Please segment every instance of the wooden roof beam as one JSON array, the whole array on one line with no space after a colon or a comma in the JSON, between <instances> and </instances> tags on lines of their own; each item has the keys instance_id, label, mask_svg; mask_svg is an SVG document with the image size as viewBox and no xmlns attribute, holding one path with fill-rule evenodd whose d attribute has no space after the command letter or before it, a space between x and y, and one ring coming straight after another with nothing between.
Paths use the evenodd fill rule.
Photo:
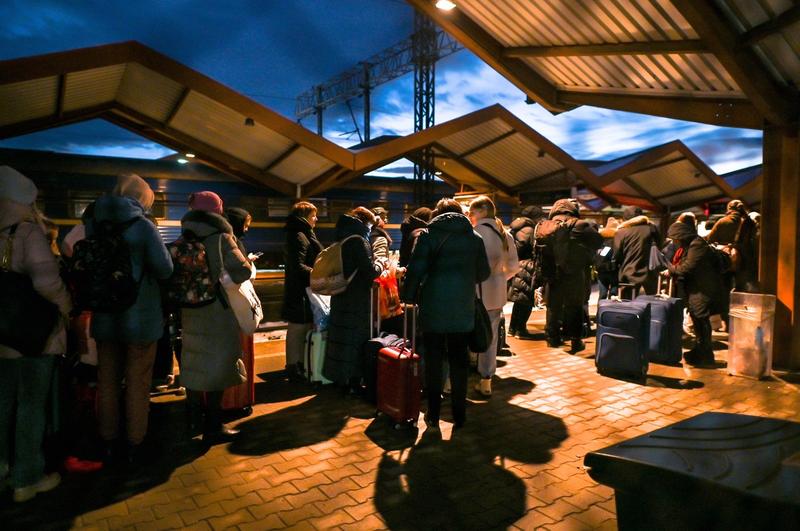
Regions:
<instances>
[{"instance_id":1,"label":"wooden roof beam","mask_svg":"<svg viewBox=\"0 0 800 531\"><path fill-rule=\"evenodd\" d=\"M775 18L764 23L760 24L741 34L740 39L740 45L745 46L758 44L762 40L785 29L796 22L800 21L800 4L795 4Z\"/></svg>"},{"instance_id":2,"label":"wooden roof beam","mask_svg":"<svg viewBox=\"0 0 800 531\"><path fill-rule=\"evenodd\" d=\"M589 105L611 109L665 117L722 126L755 129L761 129L763 125L763 117L753 104L743 98L702 98L687 96L660 96L656 94L639 94L635 93L613 94L592 92L561 90L558 97L560 101L573 105Z\"/></svg>"},{"instance_id":3,"label":"wooden roof beam","mask_svg":"<svg viewBox=\"0 0 800 531\"><path fill-rule=\"evenodd\" d=\"M338 178L346 172L351 171L346 167L336 166L328 170L327 170L312 180L303 185L301 189L301 197L309 197L313 195L329 189Z\"/></svg>"},{"instance_id":4,"label":"wooden roof beam","mask_svg":"<svg viewBox=\"0 0 800 531\"><path fill-rule=\"evenodd\" d=\"M661 203L643 187L637 183L629 177L626 177L621 180L632 189L633 189L644 198L653 205L657 212L662 213L665 209L663 204Z\"/></svg>"},{"instance_id":5,"label":"wooden roof beam","mask_svg":"<svg viewBox=\"0 0 800 531\"><path fill-rule=\"evenodd\" d=\"M488 184L493 187L509 196L514 197L516 194L512 188L499 180L484 170L468 161L461 158L456 154L447 148L437 143L432 146L438 150L453 158L456 162L464 167L471 172L474 173Z\"/></svg>"},{"instance_id":6,"label":"wooden roof beam","mask_svg":"<svg viewBox=\"0 0 800 531\"><path fill-rule=\"evenodd\" d=\"M58 76L57 89L57 94L55 115L59 118L63 117L64 110L63 106L66 92L66 74L61 74Z\"/></svg>"},{"instance_id":7,"label":"wooden roof beam","mask_svg":"<svg viewBox=\"0 0 800 531\"><path fill-rule=\"evenodd\" d=\"M440 11L430 0L406 0L415 8L429 17L445 30L524 92L529 97L552 112L559 112L570 110L571 106L562 104L557 101L557 93L553 84L532 69L519 58L503 57L502 52L504 46L478 24L458 9L447 12Z\"/></svg>"},{"instance_id":8,"label":"wooden roof beam","mask_svg":"<svg viewBox=\"0 0 800 531\"><path fill-rule=\"evenodd\" d=\"M0 126L0 140L66 125L73 123L85 121L98 117L108 110L112 107L112 103L103 103L103 104L73 111L57 113L47 116Z\"/></svg>"},{"instance_id":9,"label":"wooden roof beam","mask_svg":"<svg viewBox=\"0 0 800 531\"><path fill-rule=\"evenodd\" d=\"M658 201L686 193L692 192L715 186L712 182L706 182L705 183L664 194L655 197Z\"/></svg>"},{"instance_id":10,"label":"wooden roof beam","mask_svg":"<svg viewBox=\"0 0 800 531\"><path fill-rule=\"evenodd\" d=\"M264 168L263 171L268 172L272 171L278 165L289 157L302 146L297 143L295 143L277 157Z\"/></svg>"},{"instance_id":11,"label":"wooden roof beam","mask_svg":"<svg viewBox=\"0 0 800 531\"><path fill-rule=\"evenodd\" d=\"M544 180L558 175L569 171L569 168L559 168L557 169L542 175L535 176L519 184L514 186L512 189L517 192L527 191L527 188L538 181Z\"/></svg>"},{"instance_id":12,"label":"wooden roof beam","mask_svg":"<svg viewBox=\"0 0 800 531\"><path fill-rule=\"evenodd\" d=\"M471 155L489 147L507 138L516 134L516 131L510 130L498 136L483 143L464 152L459 155L461 158L465 158Z\"/></svg>"},{"instance_id":13,"label":"wooden roof beam","mask_svg":"<svg viewBox=\"0 0 800 531\"><path fill-rule=\"evenodd\" d=\"M172 108L169 114L163 122L163 126L170 127L177 114L180 110L191 91L191 88L185 87L181 93L178 99Z\"/></svg>"},{"instance_id":14,"label":"wooden roof beam","mask_svg":"<svg viewBox=\"0 0 800 531\"><path fill-rule=\"evenodd\" d=\"M589 44L584 44L553 46L526 46L505 48L502 52L501 56L511 58L538 57L604 56L665 54L680 53L704 53L708 51L702 40L669 40L667 41L659 41Z\"/></svg>"},{"instance_id":15,"label":"wooden roof beam","mask_svg":"<svg viewBox=\"0 0 800 531\"><path fill-rule=\"evenodd\" d=\"M755 106L764 118L777 125L785 125L796 120L798 115L798 100L797 93L780 86L772 80L772 77L752 50L739 46L741 38L724 18L722 14L713 2L702 2L695 0L671 0L673 5L689 23Z\"/></svg>"},{"instance_id":16,"label":"wooden roof beam","mask_svg":"<svg viewBox=\"0 0 800 531\"><path fill-rule=\"evenodd\" d=\"M150 129L163 134L163 137L174 139L183 146L187 146L197 155L203 154L205 158L210 158L236 170L241 174L246 174L254 181L261 185L267 186L285 195L292 197L297 193L295 185L276 176L263 171L213 146L207 144L187 134L172 128L166 127L160 122L122 104L116 103L113 108L112 114L120 114L129 118L132 123L141 123L142 134L148 136Z\"/></svg>"}]
</instances>

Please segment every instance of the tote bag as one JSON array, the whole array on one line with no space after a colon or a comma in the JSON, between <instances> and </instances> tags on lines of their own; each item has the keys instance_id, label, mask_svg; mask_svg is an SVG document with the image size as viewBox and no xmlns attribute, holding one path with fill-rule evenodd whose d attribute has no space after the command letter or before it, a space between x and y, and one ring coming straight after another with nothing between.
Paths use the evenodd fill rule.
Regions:
<instances>
[{"instance_id":1,"label":"tote bag","mask_svg":"<svg viewBox=\"0 0 800 531\"><path fill-rule=\"evenodd\" d=\"M255 332L263 318L263 309L259 298L252 283L256 273L255 266L251 265L251 277L240 284L235 283L225 269L221 243L222 235L220 235L219 242L220 260L221 266L220 283L225 292L226 298L238 321L241 331L247 335L251 335Z\"/></svg>"}]
</instances>

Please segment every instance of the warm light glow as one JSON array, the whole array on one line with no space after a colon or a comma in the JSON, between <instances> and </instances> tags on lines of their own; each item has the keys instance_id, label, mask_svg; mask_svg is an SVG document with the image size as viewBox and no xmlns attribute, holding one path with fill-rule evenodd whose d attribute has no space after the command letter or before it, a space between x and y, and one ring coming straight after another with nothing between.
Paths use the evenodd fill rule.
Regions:
<instances>
[{"instance_id":1,"label":"warm light glow","mask_svg":"<svg viewBox=\"0 0 800 531\"><path fill-rule=\"evenodd\" d=\"M438 176L442 175L442 172L440 171L436 171L435 170L434 175Z\"/></svg>"},{"instance_id":2,"label":"warm light glow","mask_svg":"<svg viewBox=\"0 0 800 531\"><path fill-rule=\"evenodd\" d=\"M456 4L453 2L449 0L437 0L436 4L435 4L437 8L442 10L445 11L449 11L455 8Z\"/></svg>"},{"instance_id":3,"label":"warm light glow","mask_svg":"<svg viewBox=\"0 0 800 531\"><path fill-rule=\"evenodd\" d=\"M180 164L187 164L189 162L188 160L183 158L180 158L176 161Z\"/></svg>"},{"instance_id":4,"label":"warm light glow","mask_svg":"<svg viewBox=\"0 0 800 531\"><path fill-rule=\"evenodd\" d=\"M188 158L195 158L195 154L193 153L185 153L185 157Z\"/></svg>"}]
</instances>

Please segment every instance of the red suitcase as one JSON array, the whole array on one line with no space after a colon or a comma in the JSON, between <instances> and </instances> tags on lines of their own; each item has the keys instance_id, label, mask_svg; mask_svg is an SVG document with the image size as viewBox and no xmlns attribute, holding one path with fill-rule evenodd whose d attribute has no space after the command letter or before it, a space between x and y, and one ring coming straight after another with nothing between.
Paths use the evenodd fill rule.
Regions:
<instances>
[{"instance_id":1,"label":"red suitcase","mask_svg":"<svg viewBox=\"0 0 800 531\"><path fill-rule=\"evenodd\" d=\"M409 309L412 314L412 346L410 350L407 348L385 347L379 350L377 362L377 407L379 412L385 414L395 421L397 429L404 424L417 425L420 409L421 396L420 375L420 358L414 351L414 337L416 308L410 307L404 313L404 336L408 338L408 317Z\"/></svg>"},{"instance_id":2,"label":"red suitcase","mask_svg":"<svg viewBox=\"0 0 800 531\"><path fill-rule=\"evenodd\" d=\"M241 334L242 348L242 357L247 373L247 380L243 383L225 390L222 401L222 409L226 411L233 411L247 416L251 414L255 399L254 378L254 339L252 335L245 335Z\"/></svg>"}]
</instances>

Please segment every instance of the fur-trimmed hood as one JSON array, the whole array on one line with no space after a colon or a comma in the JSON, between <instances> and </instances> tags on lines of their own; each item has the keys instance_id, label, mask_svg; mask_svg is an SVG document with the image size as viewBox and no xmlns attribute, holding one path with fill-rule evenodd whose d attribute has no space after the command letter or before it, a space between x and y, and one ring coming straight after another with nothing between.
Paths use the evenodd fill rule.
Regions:
<instances>
[{"instance_id":1,"label":"fur-trimmed hood","mask_svg":"<svg viewBox=\"0 0 800 531\"><path fill-rule=\"evenodd\" d=\"M628 220L623 222L619 225L617 229L621 229L630 227L635 226L646 225L650 222L649 218L645 215L638 215Z\"/></svg>"},{"instance_id":2,"label":"fur-trimmed hood","mask_svg":"<svg viewBox=\"0 0 800 531\"><path fill-rule=\"evenodd\" d=\"M182 232L190 231L201 239L218 232L221 233L233 234L233 230L231 224L221 215L214 213L198 210L191 210L182 217L181 222Z\"/></svg>"}]
</instances>

